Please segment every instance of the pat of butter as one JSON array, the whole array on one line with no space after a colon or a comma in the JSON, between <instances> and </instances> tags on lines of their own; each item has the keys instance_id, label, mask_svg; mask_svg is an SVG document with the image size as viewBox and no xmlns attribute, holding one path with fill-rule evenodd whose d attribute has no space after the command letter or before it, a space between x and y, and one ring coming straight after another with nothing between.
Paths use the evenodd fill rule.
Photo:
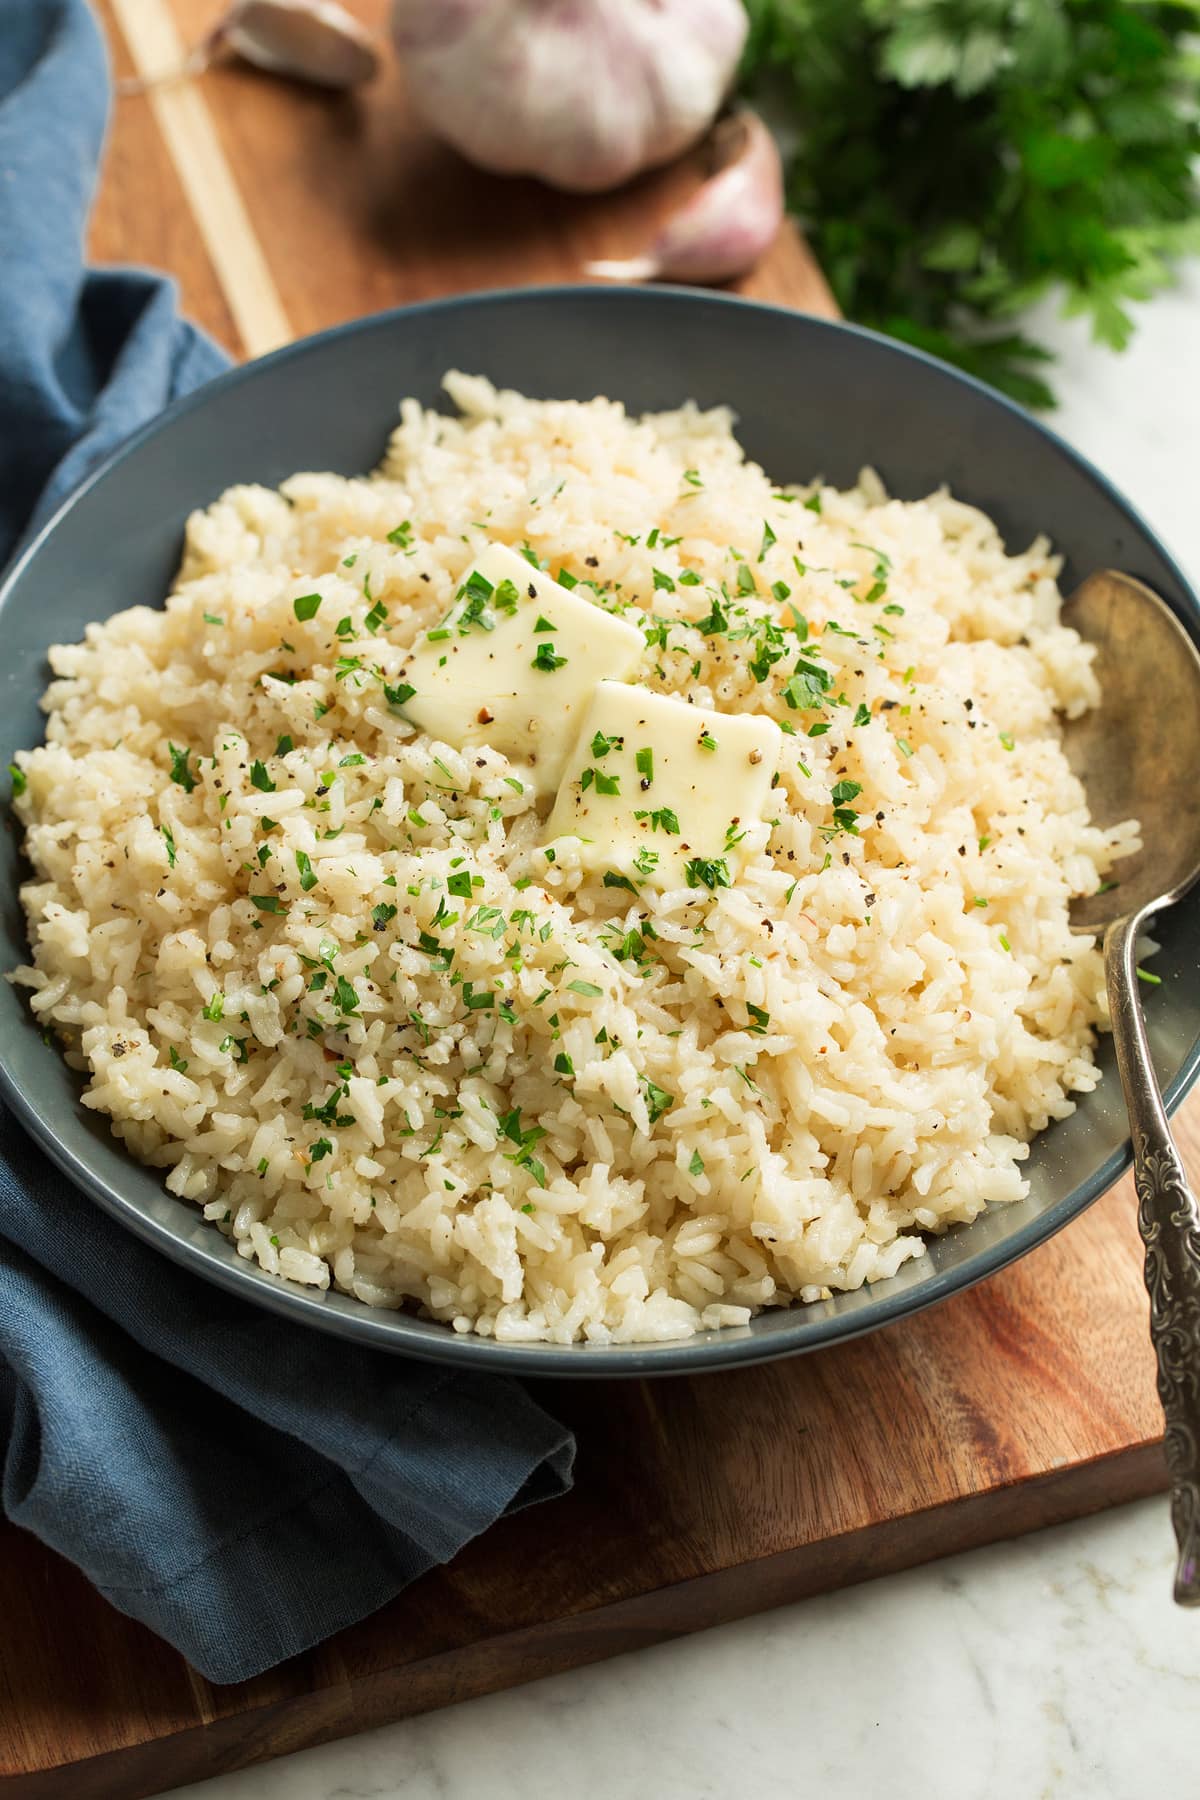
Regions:
<instances>
[{"instance_id":1,"label":"pat of butter","mask_svg":"<svg viewBox=\"0 0 1200 1800\"><path fill-rule=\"evenodd\" d=\"M545 831L544 841L570 835L582 839L581 860L590 871L609 871L662 888L685 885L712 887L731 885L744 863L739 840L748 825L760 822L767 806L782 739L778 725L764 717L707 712L641 686L603 680L596 685Z\"/></svg>"},{"instance_id":2,"label":"pat of butter","mask_svg":"<svg viewBox=\"0 0 1200 1800\"><path fill-rule=\"evenodd\" d=\"M578 731L580 715L599 677L631 675L645 652L643 632L561 585L503 544L485 549L464 579L454 607L439 627L418 637L398 680L414 689L401 711L422 730L460 749L483 743L530 764L537 794L554 793Z\"/></svg>"}]
</instances>

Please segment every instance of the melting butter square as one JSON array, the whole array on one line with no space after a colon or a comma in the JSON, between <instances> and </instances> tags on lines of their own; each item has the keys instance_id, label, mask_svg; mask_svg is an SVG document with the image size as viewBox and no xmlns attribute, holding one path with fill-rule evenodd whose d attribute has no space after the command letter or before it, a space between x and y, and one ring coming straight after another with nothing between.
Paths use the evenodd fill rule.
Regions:
<instances>
[{"instance_id":1,"label":"melting butter square","mask_svg":"<svg viewBox=\"0 0 1200 1800\"><path fill-rule=\"evenodd\" d=\"M637 626L612 616L543 573L505 545L487 546L463 581L453 609L438 627L418 638L398 679L415 689L401 710L420 729L460 749L483 743L530 765L535 790L541 795L554 794L578 729L580 716L599 678L632 674L644 652L644 636Z\"/></svg>"},{"instance_id":2,"label":"melting butter square","mask_svg":"<svg viewBox=\"0 0 1200 1800\"><path fill-rule=\"evenodd\" d=\"M613 872L657 887L730 885L745 861L738 839L747 826L764 818L782 740L778 726L766 717L708 712L635 684L600 680L582 720L544 835L546 844L569 834L582 840L581 860L588 870Z\"/></svg>"}]
</instances>

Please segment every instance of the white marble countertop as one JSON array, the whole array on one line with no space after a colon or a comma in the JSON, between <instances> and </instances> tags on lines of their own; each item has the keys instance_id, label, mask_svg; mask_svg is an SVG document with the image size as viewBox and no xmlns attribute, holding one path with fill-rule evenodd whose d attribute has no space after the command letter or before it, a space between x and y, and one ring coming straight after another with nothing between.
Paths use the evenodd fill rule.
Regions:
<instances>
[{"instance_id":1,"label":"white marble countertop","mask_svg":"<svg viewBox=\"0 0 1200 1800\"><path fill-rule=\"evenodd\" d=\"M877 1581L182 1790L193 1800L573 1800L727 1800L730 1795L816 1793L824 1800L993 1800L1187 1800L1200 1793L1200 1615L1182 1613L1169 1601L1174 1549L1164 1500L1155 1500ZM1183 286L1144 309L1140 332L1123 358L1099 351L1045 308L1039 328L1063 350L1056 425L1132 497L1194 577L1200 574L1200 275L1193 266Z\"/></svg>"}]
</instances>

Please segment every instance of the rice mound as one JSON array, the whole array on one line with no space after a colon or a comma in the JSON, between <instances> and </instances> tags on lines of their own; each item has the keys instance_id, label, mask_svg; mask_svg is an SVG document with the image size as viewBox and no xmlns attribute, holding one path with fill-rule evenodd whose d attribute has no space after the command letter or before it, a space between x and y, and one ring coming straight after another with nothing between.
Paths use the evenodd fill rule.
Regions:
<instances>
[{"instance_id":1,"label":"rice mound","mask_svg":"<svg viewBox=\"0 0 1200 1800\"><path fill-rule=\"evenodd\" d=\"M407 401L381 470L366 479L299 473L278 491L238 486L189 521L183 567L163 611L137 604L52 652L46 746L20 756L33 965L15 972L118 1137L266 1271L385 1307L414 1302L455 1329L510 1340L664 1341L889 1276L944 1228L1021 1197L1027 1142L1096 1084L1093 1033L1104 1021L1102 965L1094 940L1070 933L1067 907L1137 843L1135 824L1098 830L1061 750L1059 721L1097 703L1090 651L1061 621L1056 562L1044 540L1011 557L987 517L943 493L902 504L868 470L854 490L777 489L737 446L729 412L692 407L635 420L611 400L540 403L452 373L453 420ZM708 710L768 714L787 728L771 819L751 828L747 870L732 888L630 895L581 872L572 838L547 859L527 768L487 748L461 753L416 731L385 698L414 636L438 622L488 541L524 546L648 632L639 682ZM792 708L782 693L800 652L830 672L825 710ZM323 604L310 619L294 601L319 589ZM837 818L836 785L861 788Z\"/></svg>"}]
</instances>

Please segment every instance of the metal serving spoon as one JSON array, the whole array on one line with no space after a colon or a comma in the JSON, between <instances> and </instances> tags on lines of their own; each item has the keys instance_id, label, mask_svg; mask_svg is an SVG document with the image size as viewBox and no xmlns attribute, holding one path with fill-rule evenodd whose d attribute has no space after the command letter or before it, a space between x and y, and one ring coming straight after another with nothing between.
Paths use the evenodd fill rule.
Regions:
<instances>
[{"instance_id":1,"label":"metal serving spoon","mask_svg":"<svg viewBox=\"0 0 1200 1800\"><path fill-rule=\"evenodd\" d=\"M1116 571L1101 571L1087 578L1068 600L1063 619L1096 647L1102 704L1067 729L1066 748L1072 767L1085 783L1094 820L1103 825L1139 818L1144 848L1117 866L1118 885L1074 904L1071 922L1077 929L1102 930L1106 980L1116 1056L1129 1119L1159 1393L1166 1421L1165 1449L1172 1488L1172 1517L1179 1553L1173 1596L1180 1605L1200 1605L1200 1213L1171 1132L1149 1051L1138 990L1136 942L1156 912L1180 899L1200 876L1200 654L1162 599L1142 583Z\"/></svg>"}]
</instances>

